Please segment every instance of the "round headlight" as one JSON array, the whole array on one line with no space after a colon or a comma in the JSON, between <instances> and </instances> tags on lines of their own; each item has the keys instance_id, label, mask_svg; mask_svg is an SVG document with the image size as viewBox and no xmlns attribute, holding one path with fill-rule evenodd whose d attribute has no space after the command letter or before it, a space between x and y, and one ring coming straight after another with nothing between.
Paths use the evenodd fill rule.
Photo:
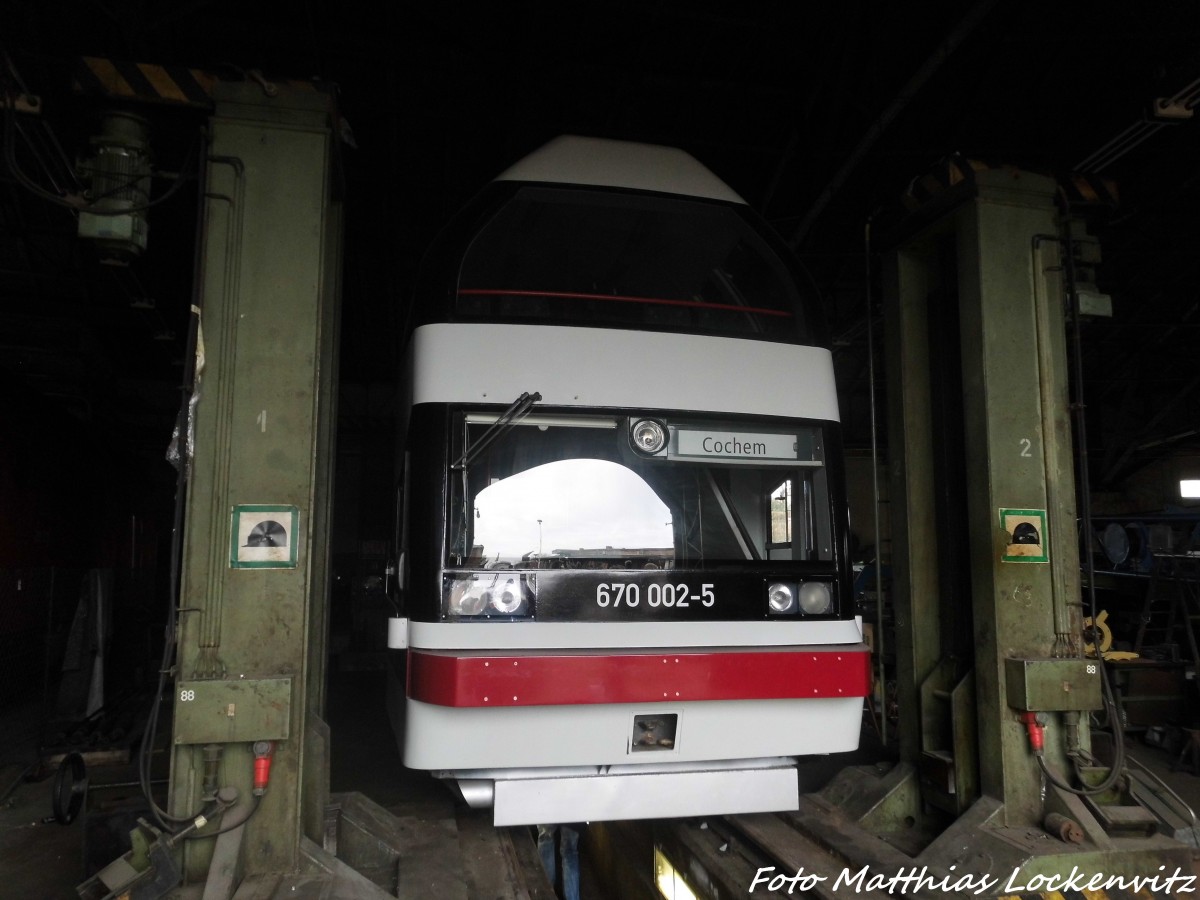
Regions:
<instances>
[{"instance_id":1,"label":"round headlight","mask_svg":"<svg viewBox=\"0 0 1200 900\"><path fill-rule=\"evenodd\" d=\"M498 595L494 595L491 599L491 605L498 611L505 614L511 614L517 612L522 605L523 597L519 586L514 581L510 580Z\"/></svg>"},{"instance_id":2,"label":"round headlight","mask_svg":"<svg viewBox=\"0 0 1200 900\"><path fill-rule=\"evenodd\" d=\"M768 590L768 600L771 611L775 613L786 613L792 611L795 605L795 596L791 586L783 583L771 584Z\"/></svg>"},{"instance_id":3,"label":"round headlight","mask_svg":"<svg viewBox=\"0 0 1200 900\"><path fill-rule=\"evenodd\" d=\"M638 452L649 455L657 454L665 447L667 439L667 432L665 427L662 423L652 419L642 419L633 423L630 430L630 438L633 446Z\"/></svg>"},{"instance_id":4,"label":"round headlight","mask_svg":"<svg viewBox=\"0 0 1200 900\"><path fill-rule=\"evenodd\" d=\"M488 591L478 592L472 589L473 585L469 583L456 585L449 604L449 610L451 614L463 616L473 616L478 615L484 611L490 598Z\"/></svg>"},{"instance_id":5,"label":"round headlight","mask_svg":"<svg viewBox=\"0 0 1200 900\"><path fill-rule=\"evenodd\" d=\"M832 607L832 597L829 585L823 582L808 582L801 585L799 591L799 604L802 612L809 615L828 613Z\"/></svg>"}]
</instances>

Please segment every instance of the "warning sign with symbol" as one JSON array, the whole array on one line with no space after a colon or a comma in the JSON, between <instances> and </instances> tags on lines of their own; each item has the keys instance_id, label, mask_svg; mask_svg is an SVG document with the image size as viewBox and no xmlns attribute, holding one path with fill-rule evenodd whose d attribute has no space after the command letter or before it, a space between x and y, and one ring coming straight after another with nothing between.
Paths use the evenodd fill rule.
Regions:
<instances>
[{"instance_id":1,"label":"warning sign with symbol","mask_svg":"<svg viewBox=\"0 0 1200 900\"><path fill-rule=\"evenodd\" d=\"M1000 509L1000 524L1005 534L1006 544L1002 558L1002 562L1045 563L1049 561L1045 510L1013 509Z\"/></svg>"},{"instance_id":2,"label":"warning sign with symbol","mask_svg":"<svg viewBox=\"0 0 1200 900\"><path fill-rule=\"evenodd\" d=\"M232 568L296 568L298 556L298 507L288 505L242 504L234 507L232 514L230 564Z\"/></svg>"}]
</instances>

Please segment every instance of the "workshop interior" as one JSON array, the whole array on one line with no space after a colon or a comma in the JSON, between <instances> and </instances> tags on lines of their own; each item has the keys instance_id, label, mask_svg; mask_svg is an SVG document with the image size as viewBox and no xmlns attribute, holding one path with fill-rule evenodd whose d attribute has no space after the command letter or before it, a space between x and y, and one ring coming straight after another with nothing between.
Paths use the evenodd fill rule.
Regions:
<instances>
[{"instance_id":1,"label":"workshop interior","mask_svg":"<svg viewBox=\"0 0 1200 900\"><path fill-rule=\"evenodd\" d=\"M965 5L656 3L399 6L201 2L169 7L101 0L10 8L0 54L0 848L0 894L41 898L701 898L743 896L1172 896L1192 891L1200 858L1200 379L1196 366L1200 316L1200 12L1184 2L1148 6L984 0Z\"/></svg>"}]
</instances>

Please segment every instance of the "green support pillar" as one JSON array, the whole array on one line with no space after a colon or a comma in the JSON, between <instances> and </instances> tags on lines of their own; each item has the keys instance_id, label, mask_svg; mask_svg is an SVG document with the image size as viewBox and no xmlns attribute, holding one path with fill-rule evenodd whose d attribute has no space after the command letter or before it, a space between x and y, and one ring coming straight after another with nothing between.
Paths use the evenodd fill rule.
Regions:
<instances>
[{"instance_id":1,"label":"green support pillar","mask_svg":"<svg viewBox=\"0 0 1200 900\"><path fill-rule=\"evenodd\" d=\"M218 84L211 134L201 316L203 361L195 415L195 447L188 496L178 638L170 812L183 816L202 806L205 746L222 750L216 784L236 786L249 804L255 741L274 743L270 785L245 830L240 866L242 876L297 871L302 834L319 840L328 785L327 744L323 715L328 613L328 554L336 388L341 216L334 175L333 99L329 93L280 85L272 94L258 84ZM185 880L204 880L215 840L197 840L186 844Z\"/></svg>"},{"instance_id":2,"label":"green support pillar","mask_svg":"<svg viewBox=\"0 0 1200 900\"><path fill-rule=\"evenodd\" d=\"M1079 602L1079 566L1069 412L1063 292L1055 271L1058 259L1053 242L1038 250L1037 237L1057 234L1053 181L1044 177L994 171L985 178L961 228L959 251L963 358L967 361L964 389L978 709L981 785L984 793L1003 800L1007 824L1040 823L1042 816L1042 776L1031 754L1027 732L1007 700L1004 661L1009 658L1044 658L1067 651L1061 641L1065 611ZM1020 512L1002 520L1003 510L1036 510L1045 513L1037 530L1041 553L1024 556L1017 552L1032 545L1010 544L1009 535L1022 525ZM1049 733L1047 757L1060 773L1069 772L1060 729Z\"/></svg>"},{"instance_id":3,"label":"green support pillar","mask_svg":"<svg viewBox=\"0 0 1200 900\"><path fill-rule=\"evenodd\" d=\"M939 719L919 690L953 651L974 668L979 790L1001 801L1008 823L1035 824L1041 819L1041 774L1030 751L1027 733L1006 695L1005 659L1046 658L1073 652L1067 635L1078 634L1079 583L1062 288L1057 273L1057 224L1054 181L1030 173L991 170L977 173L975 184L936 221L903 241L889 257L887 300L891 404L891 443L900 707L921 711L920 727L902 730L901 750L904 760L927 770L928 733ZM934 502L945 487L947 463L937 461L937 449L946 440L961 448L960 521ZM937 395L939 353L960 355L961 397ZM1062 773L1068 772L1060 727L1048 733L1047 758ZM935 406L959 403L950 433L935 426ZM947 336L932 318L957 319L957 333ZM960 580L946 575L967 564ZM1019 527L1021 543L1009 543Z\"/></svg>"},{"instance_id":4,"label":"green support pillar","mask_svg":"<svg viewBox=\"0 0 1200 900\"><path fill-rule=\"evenodd\" d=\"M934 481L929 462L934 454L929 359L928 301L941 276L935 265L937 240L928 246L919 245L887 256L884 273L889 414L888 449L892 526L892 599L895 617L898 707L901 711L899 736L900 758L915 767L920 765L923 727L919 727L920 686L931 676L941 657L939 614L940 591L937 555L925 549L937 533L934 506Z\"/></svg>"},{"instance_id":5,"label":"green support pillar","mask_svg":"<svg viewBox=\"0 0 1200 900\"><path fill-rule=\"evenodd\" d=\"M1101 706L1099 665L1081 656L1080 584L1068 391L1064 288L1062 283L1054 181L1014 170L967 170L961 163L938 176L952 186L910 218L903 233L891 241L884 272L887 343L895 620L902 759L897 767L852 767L838 774L819 794L803 797L796 826L852 869L910 867L938 877L986 876L1006 894L1058 891L1072 872L1103 879L1192 870L1192 849L1167 835L1187 826L1185 817L1160 805L1154 813L1137 798L1155 794L1134 771L1121 773L1128 790L1086 799L1045 780L1027 730L1044 717L1046 767L1064 783L1075 779L1068 749L1089 750L1088 715ZM1060 840L1063 821L1079 827L1080 844Z\"/></svg>"}]
</instances>

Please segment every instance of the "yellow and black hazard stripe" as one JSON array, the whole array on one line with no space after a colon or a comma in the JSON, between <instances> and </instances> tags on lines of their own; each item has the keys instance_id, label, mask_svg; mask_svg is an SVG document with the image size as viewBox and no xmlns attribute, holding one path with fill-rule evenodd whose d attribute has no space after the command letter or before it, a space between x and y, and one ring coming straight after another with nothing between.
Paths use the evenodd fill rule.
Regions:
<instances>
[{"instance_id":1,"label":"yellow and black hazard stripe","mask_svg":"<svg viewBox=\"0 0 1200 900\"><path fill-rule=\"evenodd\" d=\"M956 155L952 155L942 160L929 172L915 178L910 182L901 199L908 212L915 212L947 191L964 183L975 183L977 173L997 167L985 162ZM1091 206L1105 206L1116 207L1119 203L1119 192L1116 184L1113 180L1083 173L1073 173L1056 177L1060 196L1070 207Z\"/></svg>"},{"instance_id":2,"label":"yellow and black hazard stripe","mask_svg":"<svg viewBox=\"0 0 1200 900\"><path fill-rule=\"evenodd\" d=\"M955 187L963 183L975 183L976 173L992 168L987 163L957 155L953 155L942 160L934 169L910 182L902 198L902 202L909 211L915 211L944 191Z\"/></svg>"},{"instance_id":3,"label":"yellow and black hazard stripe","mask_svg":"<svg viewBox=\"0 0 1200 900\"><path fill-rule=\"evenodd\" d=\"M99 93L109 97L167 104L178 104L207 109L212 107L212 87L219 79L207 71L179 66L168 66L128 62L84 56L78 62L74 76L74 89L81 93Z\"/></svg>"},{"instance_id":4,"label":"yellow and black hazard stripe","mask_svg":"<svg viewBox=\"0 0 1200 900\"><path fill-rule=\"evenodd\" d=\"M154 103L183 105L209 110L213 108L213 87L219 81L225 80L208 71L183 67L130 62L83 56L76 65L73 86L76 93L101 94L110 98ZM248 72L244 77L259 84L269 96L274 96L279 88L309 92L335 93L335 85L317 80L267 79L257 72Z\"/></svg>"},{"instance_id":5,"label":"yellow and black hazard stripe","mask_svg":"<svg viewBox=\"0 0 1200 900\"><path fill-rule=\"evenodd\" d=\"M1070 205L1119 206L1119 194L1117 186L1113 180L1094 175L1073 173L1059 179L1060 188L1065 199Z\"/></svg>"}]
</instances>

